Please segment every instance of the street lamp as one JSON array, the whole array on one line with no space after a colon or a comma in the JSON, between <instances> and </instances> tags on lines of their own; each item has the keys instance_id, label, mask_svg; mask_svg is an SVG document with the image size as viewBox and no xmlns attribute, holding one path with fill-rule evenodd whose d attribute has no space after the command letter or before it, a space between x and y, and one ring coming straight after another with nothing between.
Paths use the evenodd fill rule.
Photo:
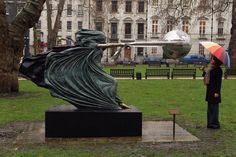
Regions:
<instances>
[{"instance_id":1,"label":"street lamp","mask_svg":"<svg viewBox=\"0 0 236 157\"><path fill-rule=\"evenodd\" d=\"M108 64L108 51L107 49L106 57L106 61Z\"/></svg>"},{"instance_id":2,"label":"street lamp","mask_svg":"<svg viewBox=\"0 0 236 157\"><path fill-rule=\"evenodd\" d=\"M29 47L29 31L28 29L24 36L24 52L22 53L24 53L23 57L25 58L30 56Z\"/></svg>"},{"instance_id":3,"label":"street lamp","mask_svg":"<svg viewBox=\"0 0 236 157\"><path fill-rule=\"evenodd\" d=\"M146 39L144 40L148 41L148 4L149 4L148 0L146 0L146 33L145 37ZM147 55L147 51L148 51L146 46L145 50L145 54ZM145 57L146 57L147 56L145 56Z\"/></svg>"}]
</instances>

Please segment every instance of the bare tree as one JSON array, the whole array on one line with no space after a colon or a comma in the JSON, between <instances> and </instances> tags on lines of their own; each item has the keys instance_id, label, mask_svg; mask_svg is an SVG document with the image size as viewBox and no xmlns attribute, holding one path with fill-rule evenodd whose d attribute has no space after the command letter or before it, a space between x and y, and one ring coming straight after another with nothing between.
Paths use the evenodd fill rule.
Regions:
<instances>
[{"instance_id":1,"label":"bare tree","mask_svg":"<svg viewBox=\"0 0 236 157\"><path fill-rule=\"evenodd\" d=\"M23 53L24 39L24 35L27 30L35 25L35 24L38 20L43 9L43 5L45 2L45 0L29 0L26 4L24 8L22 10L14 19L10 25L7 21L6 18L5 2L2 0L0 2L0 31L1 35L0 40L0 48L1 46L0 53L0 93L6 93L17 92L19 91L18 78L18 73L20 57L21 57Z\"/></svg>"},{"instance_id":2,"label":"bare tree","mask_svg":"<svg viewBox=\"0 0 236 157\"><path fill-rule=\"evenodd\" d=\"M212 14L224 12L229 6L228 0L227 1L223 0L211 1L213 0L174 0L172 1L160 0L159 3L157 11L157 15L161 17L165 17L171 21L173 26L177 26L181 18L185 17L190 17L194 15L198 15L200 17L207 16L211 16ZM160 32L165 33L167 28L168 27L161 27L164 29ZM165 19L163 22L162 20L162 25L167 25L167 21Z\"/></svg>"},{"instance_id":3,"label":"bare tree","mask_svg":"<svg viewBox=\"0 0 236 157\"><path fill-rule=\"evenodd\" d=\"M63 10L65 2L65 0L60 0L58 6L56 18L54 24L53 28L52 25L52 21L51 17L52 13L52 7L50 7L50 5L49 0L46 1L47 11L47 19L48 35L47 39L48 43L48 49L52 49L56 44L57 37L60 21L60 20Z\"/></svg>"}]
</instances>

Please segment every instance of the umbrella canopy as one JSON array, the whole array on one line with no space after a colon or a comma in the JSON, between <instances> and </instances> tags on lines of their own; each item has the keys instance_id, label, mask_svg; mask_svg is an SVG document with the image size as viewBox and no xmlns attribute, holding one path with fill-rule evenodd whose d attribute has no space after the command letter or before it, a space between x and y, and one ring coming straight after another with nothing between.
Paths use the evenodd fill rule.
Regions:
<instances>
[{"instance_id":1,"label":"umbrella canopy","mask_svg":"<svg viewBox=\"0 0 236 157\"><path fill-rule=\"evenodd\" d=\"M212 42L200 42L200 44L204 46L211 54L217 58L228 67L230 67L230 60L229 55L225 50L223 47L216 43Z\"/></svg>"}]
</instances>

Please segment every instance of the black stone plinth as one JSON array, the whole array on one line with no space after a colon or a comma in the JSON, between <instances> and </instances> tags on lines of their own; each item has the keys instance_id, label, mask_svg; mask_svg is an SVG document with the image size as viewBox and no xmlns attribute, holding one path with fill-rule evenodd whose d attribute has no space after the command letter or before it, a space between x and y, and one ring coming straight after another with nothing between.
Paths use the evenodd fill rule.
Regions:
<instances>
[{"instance_id":1,"label":"black stone plinth","mask_svg":"<svg viewBox=\"0 0 236 157\"><path fill-rule=\"evenodd\" d=\"M78 109L71 105L65 105L61 106L57 106L49 108L46 112L45 119L45 137L52 138L65 138L88 137L116 137L137 136L142 136L142 113L135 108L118 110L112 111L108 110L84 109Z\"/></svg>"}]
</instances>

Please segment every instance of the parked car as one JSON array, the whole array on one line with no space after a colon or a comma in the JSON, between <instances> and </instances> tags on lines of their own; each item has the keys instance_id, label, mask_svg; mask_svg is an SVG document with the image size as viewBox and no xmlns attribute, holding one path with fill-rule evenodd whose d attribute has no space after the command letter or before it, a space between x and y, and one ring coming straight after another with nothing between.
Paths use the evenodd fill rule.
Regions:
<instances>
[{"instance_id":1,"label":"parked car","mask_svg":"<svg viewBox=\"0 0 236 157\"><path fill-rule=\"evenodd\" d=\"M145 57L143 60L143 64L151 64L160 63L161 61L161 59L157 57Z\"/></svg>"},{"instance_id":2,"label":"parked car","mask_svg":"<svg viewBox=\"0 0 236 157\"><path fill-rule=\"evenodd\" d=\"M126 61L122 60L118 60L117 59L116 64L122 64L120 65L125 64L139 64L137 62L133 61Z\"/></svg>"},{"instance_id":3,"label":"parked car","mask_svg":"<svg viewBox=\"0 0 236 157\"><path fill-rule=\"evenodd\" d=\"M178 64L180 62L176 59L165 59L165 62L168 64Z\"/></svg>"},{"instance_id":4,"label":"parked car","mask_svg":"<svg viewBox=\"0 0 236 157\"><path fill-rule=\"evenodd\" d=\"M188 54L188 55L184 57L179 60L181 62L190 64L199 63L209 63L210 60L205 58L203 55L199 54Z\"/></svg>"}]
</instances>

